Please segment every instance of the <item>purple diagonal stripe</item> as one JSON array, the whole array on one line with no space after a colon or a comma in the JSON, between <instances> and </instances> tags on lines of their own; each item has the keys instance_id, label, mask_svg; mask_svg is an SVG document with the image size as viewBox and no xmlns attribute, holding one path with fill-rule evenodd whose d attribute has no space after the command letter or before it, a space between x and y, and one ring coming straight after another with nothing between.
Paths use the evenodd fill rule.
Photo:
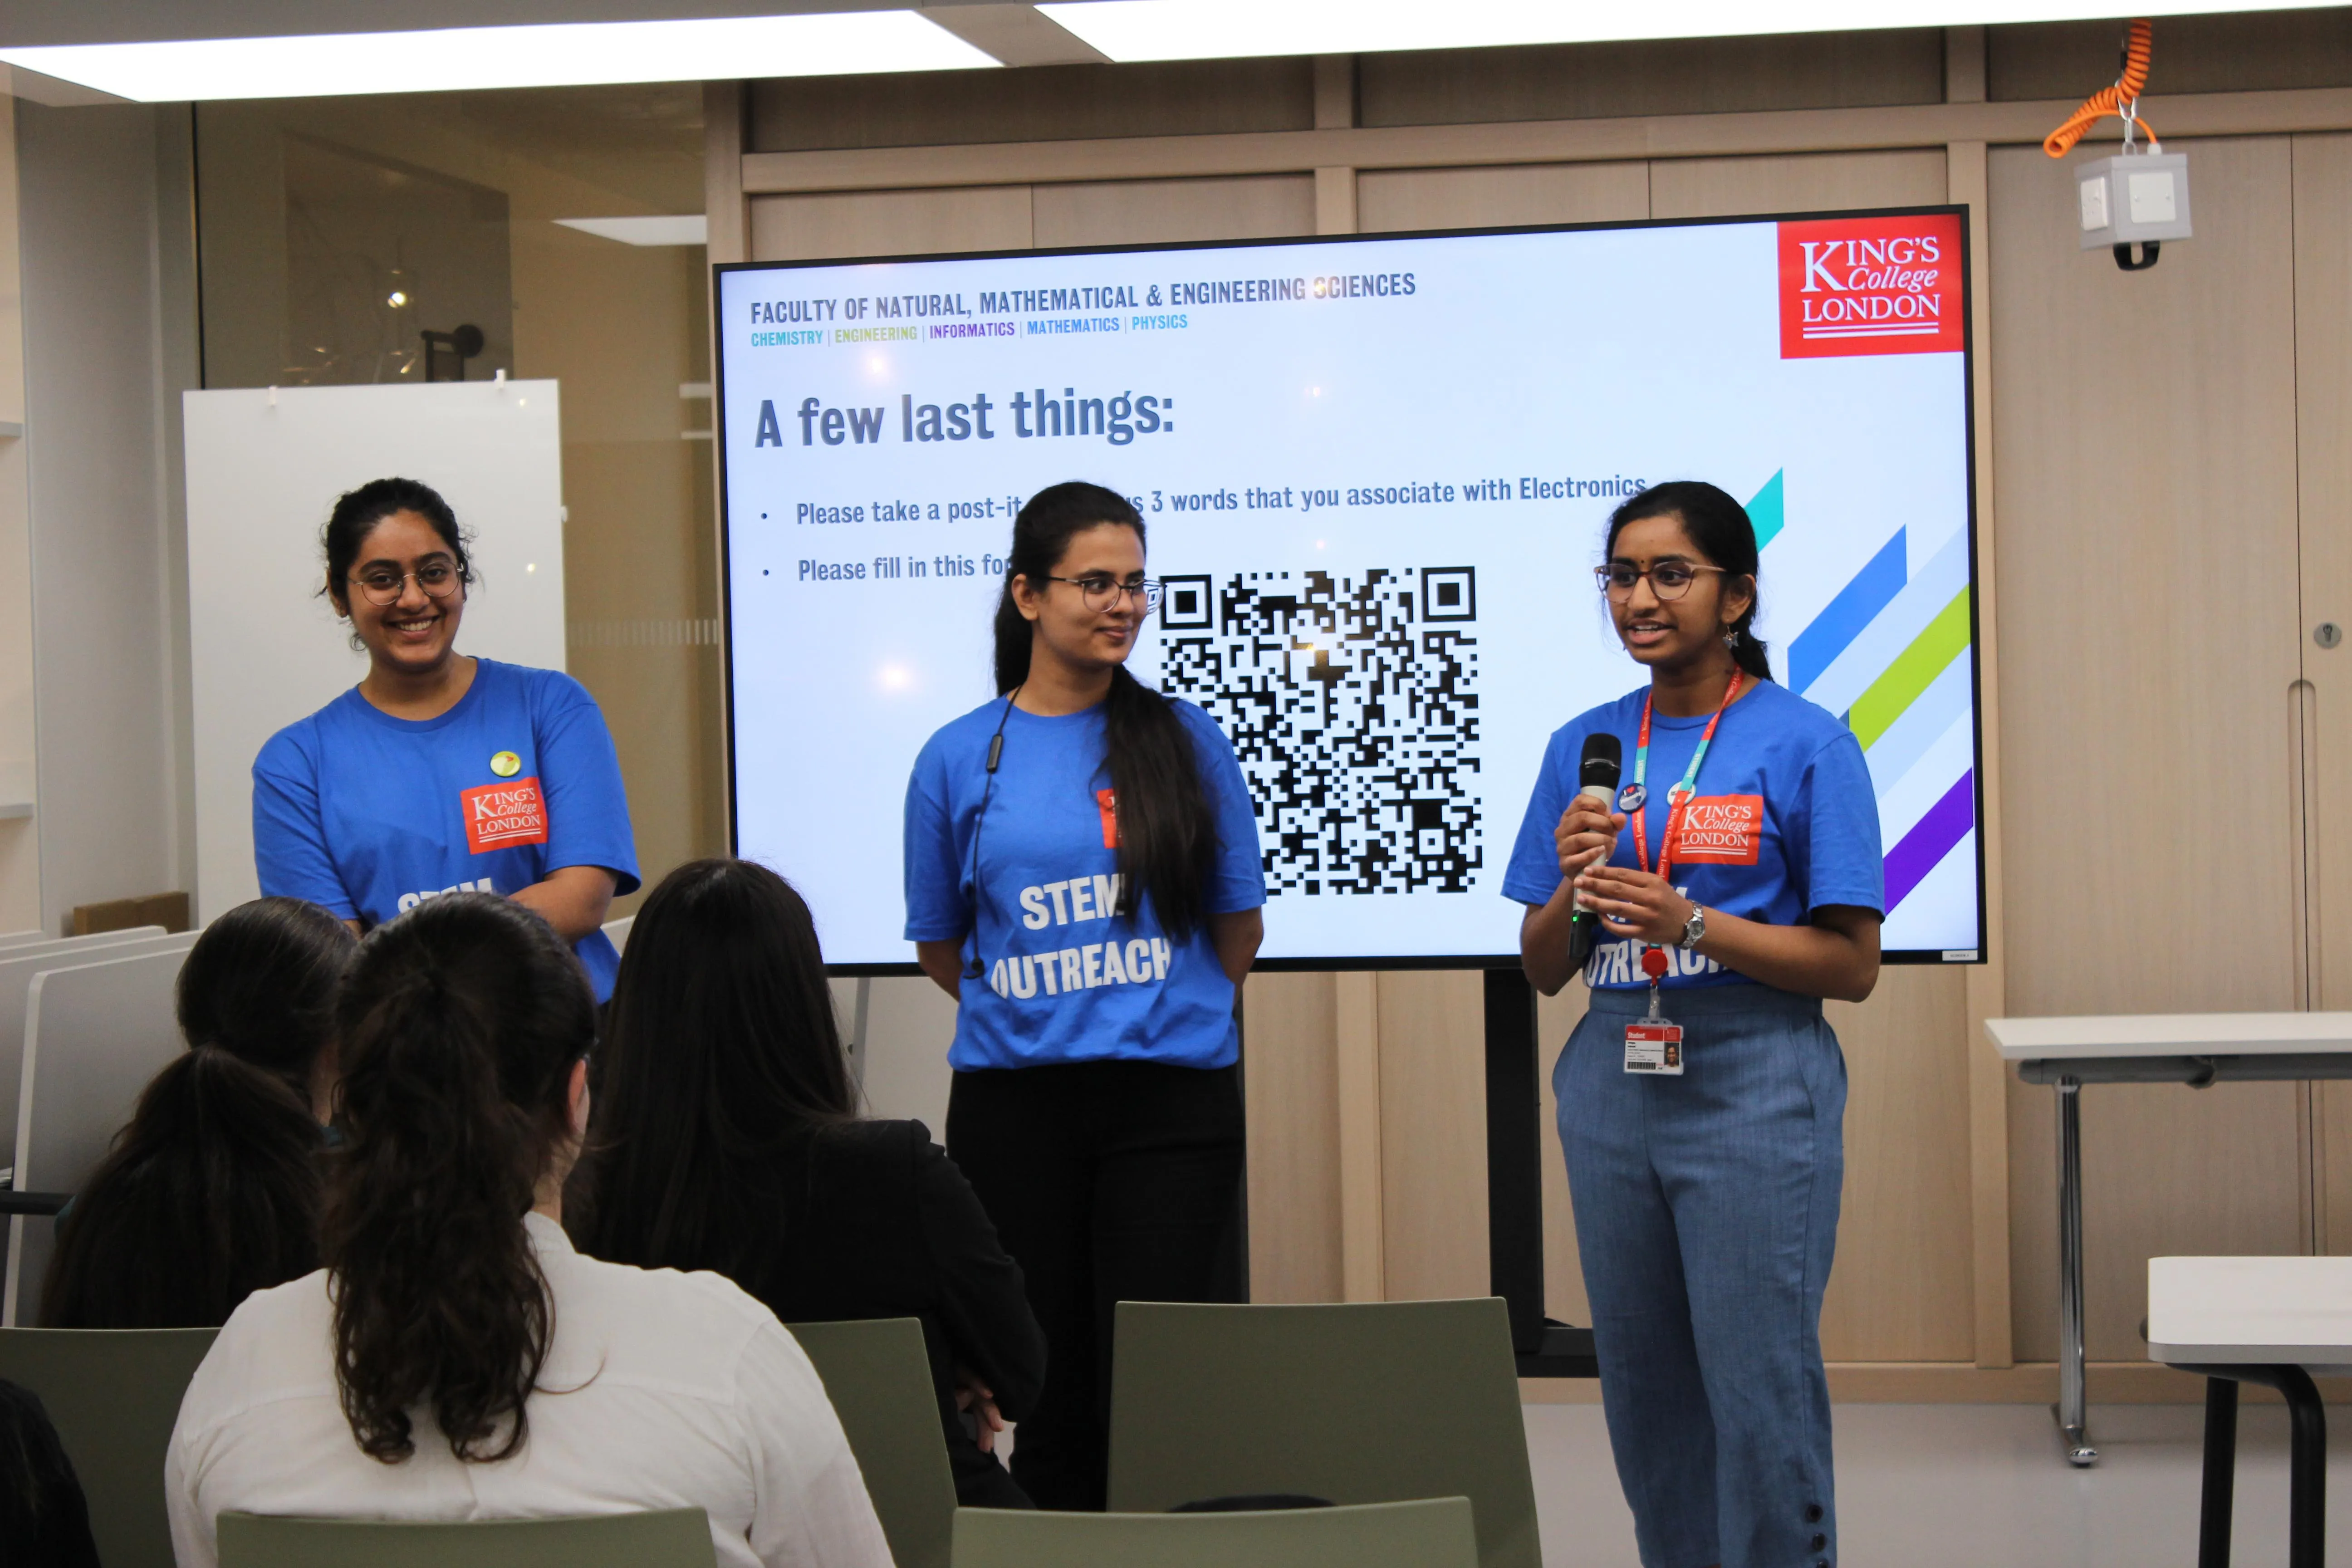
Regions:
<instances>
[{"instance_id":1,"label":"purple diagonal stripe","mask_svg":"<svg viewBox=\"0 0 2352 1568\"><path fill-rule=\"evenodd\" d=\"M1884 871L1886 909L1890 913L1959 842L1973 826L1973 770L1965 773L1885 857Z\"/></svg>"}]
</instances>

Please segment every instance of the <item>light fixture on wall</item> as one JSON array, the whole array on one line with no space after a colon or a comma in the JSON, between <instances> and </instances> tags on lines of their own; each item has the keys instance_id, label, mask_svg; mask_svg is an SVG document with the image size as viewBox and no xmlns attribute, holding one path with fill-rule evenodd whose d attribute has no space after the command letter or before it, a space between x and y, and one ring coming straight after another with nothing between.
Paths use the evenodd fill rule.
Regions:
<instances>
[{"instance_id":1,"label":"light fixture on wall","mask_svg":"<svg viewBox=\"0 0 2352 1568\"><path fill-rule=\"evenodd\" d=\"M2101 118L2113 113L2122 120L2125 132L2119 155L2084 162L2075 169L2081 249L2111 248L2117 268L2129 273L2157 266L2163 241L2191 237L2187 156L2164 153L2152 129L2138 116L2138 100L2147 81L2152 49L2152 27L2145 18L2129 23L2118 80L2090 98L2044 141L2045 153L2062 159ZM2137 132L2147 130L2146 150L2137 147Z\"/></svg>"}]
</instances>

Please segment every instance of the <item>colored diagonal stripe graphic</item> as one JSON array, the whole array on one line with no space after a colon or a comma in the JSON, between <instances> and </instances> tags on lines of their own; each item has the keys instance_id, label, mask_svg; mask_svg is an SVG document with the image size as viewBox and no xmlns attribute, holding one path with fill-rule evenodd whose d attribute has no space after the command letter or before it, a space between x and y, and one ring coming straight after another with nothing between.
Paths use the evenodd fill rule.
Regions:
<instances>
[{"instance_id":1,"label":"colored diagonal stripe graphic","mask_svg":"<svg viewBox=\"0 0 2352 1568\"><path fill-rule=\"evenodd\" d=\"M1906 531L1898 529L1889 542L1872 558L1790 645L1789 684L1801 695L1900 593L1906 581Z\"/></svg>"},{"instance_id":2,"label":"colored diagonal stripe graphic","mask_svg":"<svg viewBox=\"0 0 2352 1568\"><path fill-rule=\"evenodd\" d=\"M1781 531L1785 522L1783 483L1785 469L1777 471L1774 475L1747 505L1759 552Z\"/></svg>"},{"instance_id":3,"label":"colored diagonal stripe graphic","mask_svg":"<svg viewBox=\"0 0 2352 1568\"><path fill-rule=\"evenodd\" d=\"M1968 647L1969 632L1969 592L1964 587L1853 703L1846 715L1849 726L1866 751L1926 689Z\"/></svg>"},{"instance_id":4,"label":"colored diagonal stripe graphic","mask_svg":"<svg viewBox=\"0 0 2352 1568\"><path fill-rule=\"evenodd\" d=\"M1885 856L1884 870L1886 909L1890 913L1961 840L1973 826L1973 770L1964 773Z\"/></svg>"}]
</instances>

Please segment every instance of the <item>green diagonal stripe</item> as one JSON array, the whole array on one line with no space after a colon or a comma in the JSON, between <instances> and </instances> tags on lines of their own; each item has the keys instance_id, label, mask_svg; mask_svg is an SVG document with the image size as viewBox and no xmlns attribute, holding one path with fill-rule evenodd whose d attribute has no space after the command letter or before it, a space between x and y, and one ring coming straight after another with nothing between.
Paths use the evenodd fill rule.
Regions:
<instances>
[{"instance_id":1,"label":"green diagonal stripe","mask_svg":"<svg viewBox=\"0 0 2352 1568\"><path fill-rule=\"evenodd\" d=\"M1866 751L1968 646L1969 631L1969 590L1963 588L1851 707L1848 724Z\"/></svg>"},{"instance_id":2,"label":"green diagonal stripe","mask_svg":"<svg viewBox=\"0 0 2352 1568\"><path fill-rule=\"evenodd\" d=\"M1785 470L1776 470L1775 474L1747 505L1759 551L1782 531L1785 520L1784 486Z\"/></svg>"}]
</instances>

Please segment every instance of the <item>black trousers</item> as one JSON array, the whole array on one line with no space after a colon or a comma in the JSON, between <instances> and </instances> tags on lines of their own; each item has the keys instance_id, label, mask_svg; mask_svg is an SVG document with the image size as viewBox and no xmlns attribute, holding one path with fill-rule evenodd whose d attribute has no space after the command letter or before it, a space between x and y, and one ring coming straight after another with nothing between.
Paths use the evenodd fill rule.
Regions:
<instances>
[{"instance_id":1,"label":"black trousers","mask_svg":"<svg viewBox=\"0 0 2352 1568\"><path fill-rule=\"evenodd\" d=\"M1028 1297L1047 1340L1047 1375L1036 1408L1018 1425L1012 1474L1040 1509L1100 1510L1106 1504L1113 1310L1118 1300L1234 1301L1241 1300L1244 1116L1236 1068L1200 1069L1132 1061L1103 1061L955 1074L948 1114L948 1146L1024 1274Z\"/></svg>"}]
</instances>

